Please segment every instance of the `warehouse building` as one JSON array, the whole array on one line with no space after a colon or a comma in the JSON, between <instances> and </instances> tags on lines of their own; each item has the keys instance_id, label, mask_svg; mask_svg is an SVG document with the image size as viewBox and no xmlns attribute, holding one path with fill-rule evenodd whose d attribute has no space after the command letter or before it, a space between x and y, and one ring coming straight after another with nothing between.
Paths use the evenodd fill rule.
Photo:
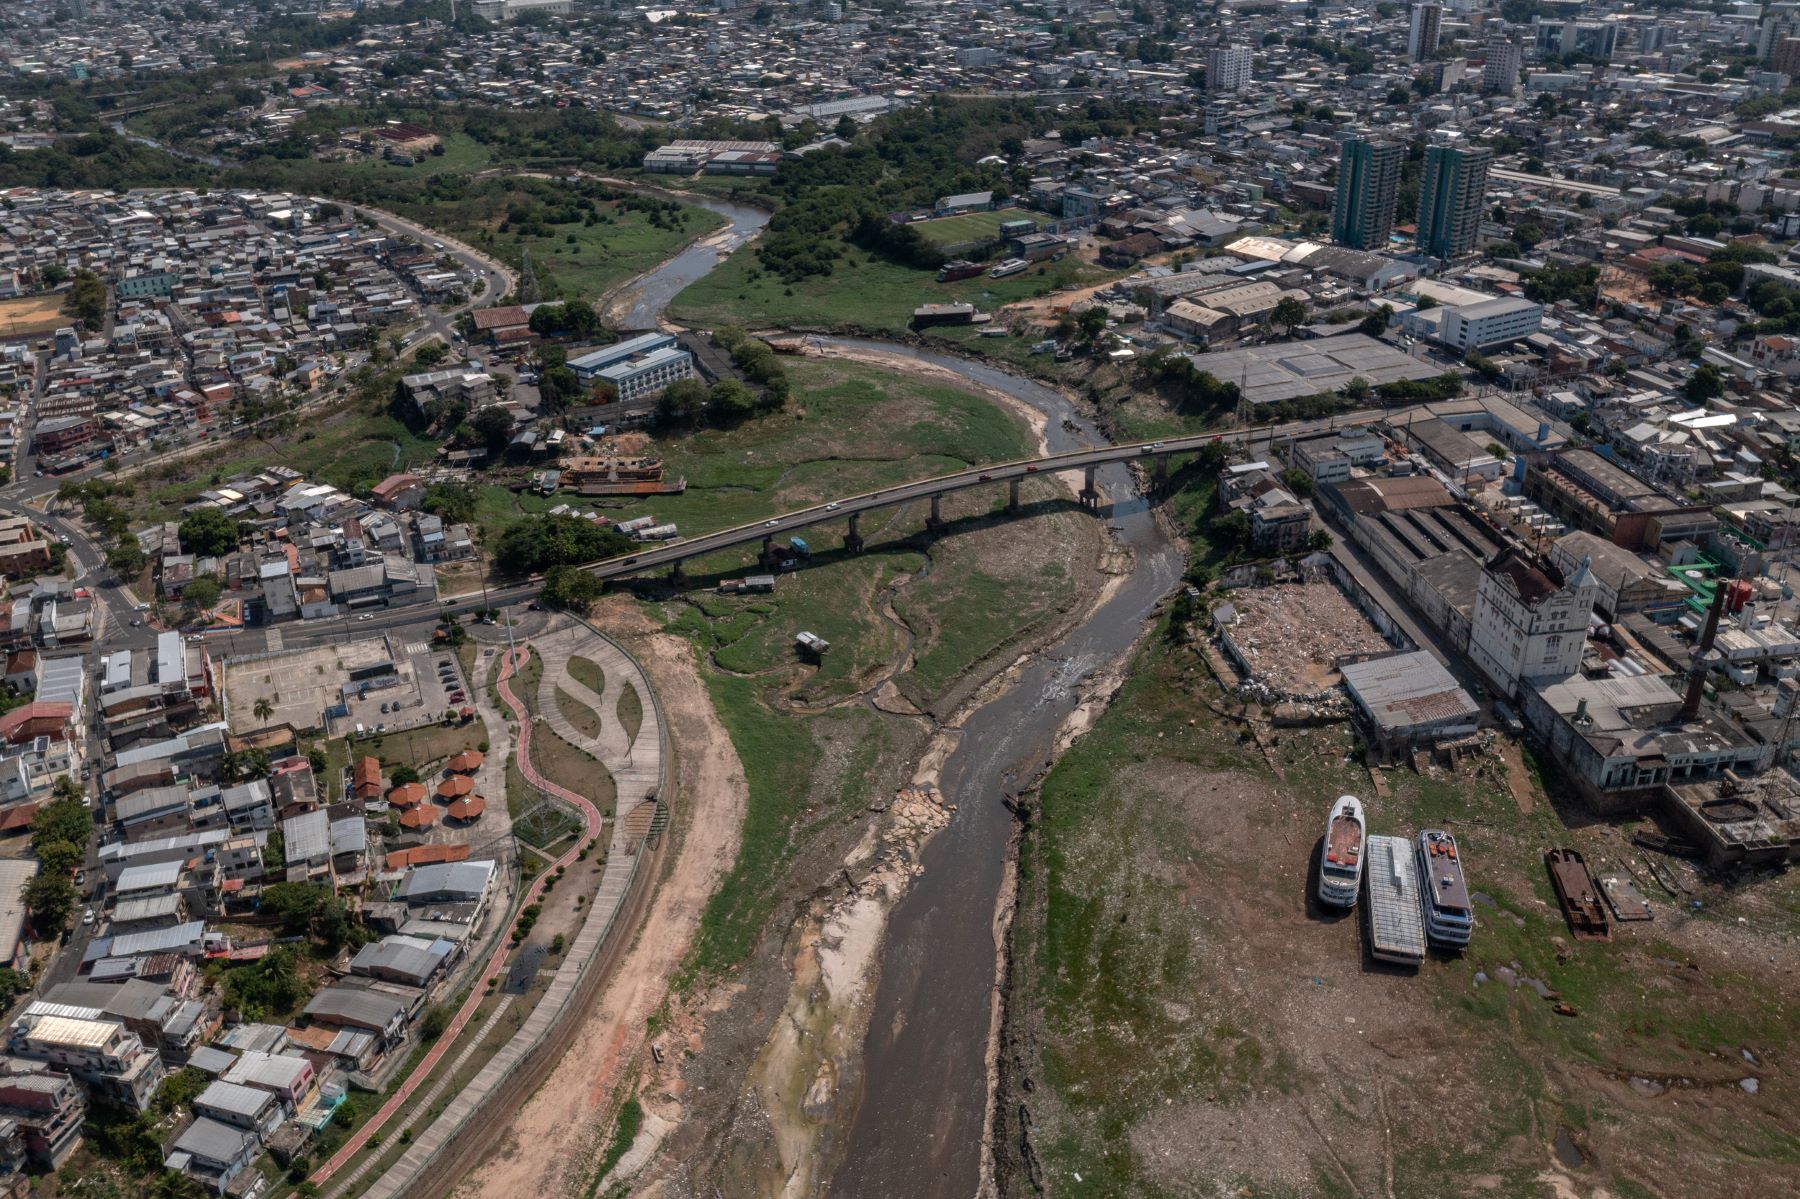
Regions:
<instances>
[{"instance_id":1,"label":"warehouse building","mask_svg":"<svg viewBox=\"0 0 1800 1199\"><path fill-rule=\"evenodd\" d=\"M1340 670L1361 728L1371 747L1384 758L1393 759L1447 740L1470 735L1478 729L1480 708L1430 652L1419 650L1345 664Z\"/></svg>"}]
</instances>

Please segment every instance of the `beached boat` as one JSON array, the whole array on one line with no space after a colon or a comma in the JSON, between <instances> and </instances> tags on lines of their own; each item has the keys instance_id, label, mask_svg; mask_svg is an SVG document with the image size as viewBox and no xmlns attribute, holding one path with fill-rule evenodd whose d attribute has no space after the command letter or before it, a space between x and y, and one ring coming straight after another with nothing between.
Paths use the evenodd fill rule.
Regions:
<instances>
[{"instance_id":1,"label":"beached boat","mask_svg":"<svg viewBox=\"0 0 1800 1199\"><path fill-rule=\"evenodd\" d=\"M1328 818L1321 858L1317 896L1322 904L1347 909L1355 907L1360 886L1364 859L1366 826L1362 805L1356 797L1345 794L1337 799Z\"/></svg>"}]
</instances>

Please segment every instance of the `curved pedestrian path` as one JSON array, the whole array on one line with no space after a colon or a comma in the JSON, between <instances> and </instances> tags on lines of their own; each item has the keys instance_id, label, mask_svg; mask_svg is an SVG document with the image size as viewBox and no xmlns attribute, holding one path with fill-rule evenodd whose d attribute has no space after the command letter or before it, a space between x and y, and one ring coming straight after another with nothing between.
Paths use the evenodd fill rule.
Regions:
<instances>
[{"instance_id":1,"label":"curved pedestrian path","mask_svg":"<svg viewBox=\"0 0 1800 1199\"><path fill-rule=\"evenodd\" d=\"M429 1124L416 1129L404 1153L362 1192L364 1199L396 1199L426 1166L441 1155L549 1031L610 934L641 859L622 841L622 822L616 822L600 884L553 980L517 1032ZM601 663L610 677L630 678L644 696L644 725L620 762L596 753L614 774L621 813L655 795L662 776L661 718L648 682L636 662L596 631L577 624L536 641L547 662L566 663L565 649L579 644L583 655ZM331 1180L403 1108L461 1035L487 991L487 981L499 975L513 946L503 937L452 1024L402 1086L339 1151L310 1177L315 1186ZM539 774L529 755L534 724L509 682L526 661L528 650L521 648L501 655L497 691L518 722L516 763L527 783L579 809L585 827L576 842L538 876L520 900L520 909L539 900L545 881L597 839L602 827L601 814L589 800L561 787ZM376 1163L372 1156L327 1194L330 1199L345 1196ZM545 704L539 704L554 729L554 692ZM427 1110L445 1084L442 1079L419 1110ZM594 742L576 733L570 743L592 749Z\"/></svg>"},{"instance_id":2,"label":"curved pedestrian path","mask_svg":"<svg viewBox=\"0 0 1800 1199\"><path fill-rule=\"evenodd\" d=\"M487 994L488 981L500 975L513 948L510 938L500 938L464 1003L446 1029L415 1068L374 1115L352 1134L349 1140L309 1178L317 1186L329 1181L407 1105L419 1088L456 1044ZM538 776L529 759L531 724L524 705L511 692L509 681L523 663L528 651L522 648L502 655L497 689L519 723L517 763L528 782L574 805L583 814L583 834L554 862L541 872L519 900L520 909L538 901L555 868L570 865L581 851L597 838L601 829L601 815L589 801ZM416 1137L408 1154L417 1149L423 1138ZM584 925L584 930L595 923L591 918Z\"/></svg>"},{"instance_id":3,"label":"curved pedestrian path","mask_svg":"<svg viewBox=\"0 0 1800 1199\"><path fill-rule=\"evenodd\" d=\"M578 623L551 633L535 642L545 665L539 684L538 709L552 729L565 740L600 760L614 780L617 796L615 812L622 818L645 800L654 799L661 772L660 754L661 736L660 715L653 703L643 702L643 720L635 738L628 738L617 714L617 704L627 688L638 690L641 701L648 686L637 666L620 648ZM593 709L601 719L601 731L597 739L577 730L556 701L557 688ZM601 668L605 682L600 696L574 678L567 666L572 657L585 657Z\"/></svg>"}]
</instances>

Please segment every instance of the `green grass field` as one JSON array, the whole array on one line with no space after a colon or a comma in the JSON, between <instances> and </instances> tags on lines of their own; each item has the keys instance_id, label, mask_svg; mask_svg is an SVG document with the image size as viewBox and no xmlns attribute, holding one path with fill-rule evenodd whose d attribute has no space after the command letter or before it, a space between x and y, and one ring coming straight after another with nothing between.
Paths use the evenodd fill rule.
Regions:
<instances>
[{"instance_id":1,"label":"green grass field","mask_svg":"<svg viewBox=\"0 0 1800 1199\"><path fill-rule=\"evenodd\" d=\"M659 265L689 239L706 235L725 223L725 219L706 209L691 206L684 208L682 228L675 230L650 225L647 215L615 208L610 223L602 225L558 225L549 236L527 238L524 242L530 249L534 271L562 297L594 299L621 283ZM507 256L516 262L516 250Z\"/></svg>"},{"instance_id":2,"label":"green grass field","mask_svg":"<svg viewBox=\"0 0 1800 1199\"><path fill-rule=\"evenodd\" d=\"M602 510L617 520L646 515L679 524L687 538L860 490L872 490L985 462L1023 456L1028 446L1020 420L959 386L917 380L855 362L788 358L783 362L796 392L785 411L724 430L706 430L658 441L652 448L662 456L668 474L687 479L687 490L682 494L603 502ZM841 530L828 535L834 545Z\"/></svg>"},{"instance_id":3,"label":"green grass field","mask_svg":"<svg viewBox=\"0 0 1800 1199\"><path fill-rule=\"evenodd\" d=\"M991 212L974 212L916 223L913 227L934 244L942 246L991 240L996 237L1001 224L1007 220L1030 219L1016 209Z\"/></svg>"},{"instance_id":4,"label":"green grass field","mask_svg":"<svg viewBox=\"0 0 1800 1199\"><path fill-rule=\"evenodd\" d=\"M967 301L988 313L1005 304L1049 293L1062 284L1092 284L1110 274L1069 259L1035 265L1023 273L997 281L984 276L940 285L934 273L899 265L853 248L832 274L789 285L760 268L753 244L738 251L720 267L679 294L669 309L672 319L707 328L733 323L748 327L855 329L894 333L905 331L917 306L930 302Z\"/></svg>"}]
</instances>

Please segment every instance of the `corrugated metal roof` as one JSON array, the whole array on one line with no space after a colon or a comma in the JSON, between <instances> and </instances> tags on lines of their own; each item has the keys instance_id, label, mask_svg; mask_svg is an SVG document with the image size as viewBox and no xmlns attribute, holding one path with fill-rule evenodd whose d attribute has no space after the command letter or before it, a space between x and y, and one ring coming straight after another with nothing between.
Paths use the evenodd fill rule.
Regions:
<instances>
[{"instance_id":1,"label":"corrugated metal roof","mask_svg":"<svg viewBox=\"0 0 1800 1199\"><path fill-rule=\"evenodd\" d=\"M307 862L328 857L330 853L330 823L328 813L320 808L286 819L283 823L284 853L289 862Z\"/></svg>"},{"instance_id":2,"label":"corrugated metal roof","mask_svg":"<svg viewBox=\"0 0 1800 1199\"><path fill-rule=\"evenodd\" d=\"M205 1108L253 1118L264 1112L276 1099L270 1092L222 1080L216 1080L207 1086L193 1101L196 1111Z\"/></svg>"}]
</instances>

